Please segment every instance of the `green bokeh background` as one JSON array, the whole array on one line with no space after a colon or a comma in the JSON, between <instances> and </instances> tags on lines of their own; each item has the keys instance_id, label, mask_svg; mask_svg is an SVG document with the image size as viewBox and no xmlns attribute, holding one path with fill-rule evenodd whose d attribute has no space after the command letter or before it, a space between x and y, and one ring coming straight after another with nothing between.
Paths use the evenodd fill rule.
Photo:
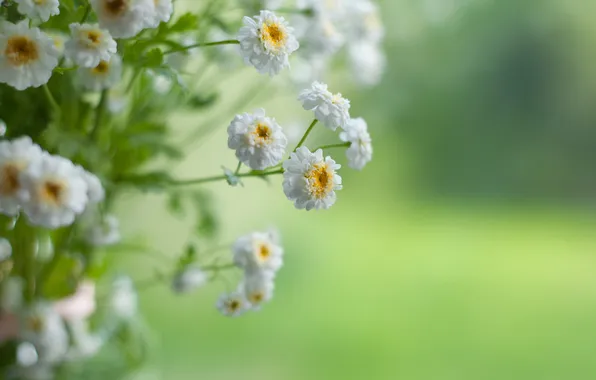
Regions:
<instances>
[{"instance_id":1,"label":"green bokeh background","mask_svg":"<svg viewBox=\"0 0 596 380\"><path fill-rule=\"evenodd\" d=\"M231 188L223 184L210 184L221 219L220 242L227 242L244 233L274 225L280 229L286 249L285 265L278 277L275 298L263 310L234 320L220 316L213 305L227 284L218 282L189 296L173 296L165 286L140 293L152 347L148 367L134 379L405 379L409 380L514 379L595 379L596 375L596 220L593 214L596 197L596 73L595 69L596 29L593 19L596 3L587 1L523 0L386 0L381 1L387 32L388 71L379 87L364 91L355 87L341 64L331 75L330 86L352 100L352 115L366 117L374 140L375 159L362 173L343 168L344 187L334 208L323 212L296 211L283 195L279 178L268 183L247 179L244 188ZM189 146L190 157L181 166L171 169L182 178L218 174L220 166L235 167L234 154L226 148L226 127L233 114L264 105L284 126L299 120L306 128L310 117L294 99L298 89L280 85L245 68L231 80L226 72L211 69L207 77L221 86L219 106L208 114L176 116L171 123L181 134L205 122L212 123L214 132L203 143ZM123 200L120 213L127 236L143 236L158 250L178 255L191 231L187 221L175 221L165 212L163 198L151 195ZM122 257L138 278L160 263L137 257ZM240 109L234 107L257 83L267 87ZM309 145L333 141L333 136L319 129Z\"/></svg>"}]
</instances>

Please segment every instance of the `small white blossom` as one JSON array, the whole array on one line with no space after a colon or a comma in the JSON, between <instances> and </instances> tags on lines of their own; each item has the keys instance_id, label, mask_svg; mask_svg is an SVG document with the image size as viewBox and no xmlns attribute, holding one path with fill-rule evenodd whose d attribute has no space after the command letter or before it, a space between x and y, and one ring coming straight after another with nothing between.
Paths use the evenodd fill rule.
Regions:
<instances>
[{"instance_id":1,"label":"small white blossom","mask_svg":"<svg viewBox=\"0 0 596 380\"><path fill-rule=\"evenodd\" d=\"M75 64L83 67L92 68L96 67L101 61L109 61L111 56L117 52L117 45L115 41L107 30L102 29L97 25L73 23L70 24L71 38L65 43L65 53L66 57L72 60Z\"/></svg>"},{"instance_id":2,"label":"small white blossom","mask_svg":"<svg viewBox=\"0 0 596 380\"><path fill-rule=\"evenodd\" d=\"M15 24L0 21L0 82L5 83L19 90L23 90L30 87L38 87L48 82L54 69L58 64L59 51L55 47L53 40L38 28L29 28L27 19Z\"/></svg>"},{"instance_id":3,"label":"small white blossom","mask_svg":"<svg viewBox=\"0 0 596 380\"><path fill-rule=\"evenodd\" d=\"M376 44L381 42L385 34L384 27L380 16L380 12L377 4L370 0L351 0L346 7L346 33L350 41L360 42L365 41L370 44Z\"/></svg>"},{"instance_id":4,"label":"small white blossom","mask_svg":"<svg viewBox=\"0 0 596 380\"><path fill-rule=\"evenodd\" d=\"M121 239L119 224L119 220L113 215L106 215L103 219L89 228L86 235L86 240L92 245L97 247L113 245L119 243Z\"/></svg>"},{"instance_id":5,"label":"small white blossom","mask_svg":"<svg viewBox=\"0 0 596 380\"><path fill-rule=\"evenodd\" d=\"M128 277L124 276L120 276L115 279L112 284L112 291L109 304L111 312L115 317L123 319L131 319L136 315L138 307L138 296L134 288L132 280Z\"/></svg>"},{"instance_id":6,"label":"small white blossom","mask_svg":"<svg viewBox=\"0 0 596 380\"><path fill-rule=\"evenodd\" d=\"M350 63L352 72L356 81L360 84L366 86L373 86L379 83L381 80L385 71L386 63L386 57L381 47L375 44L363 43L354 43L348 49L348 56Z\"/></svg>"},{"instance_id":7,"label":"small white blossom","mask_svg":"<svg viewBox=\"0 0 596 380\"><path fill-rule=\"evenodd\" d=\"M154 10L151 17L147 19L146 27L153 28L158 27L161 22L168 22L170 19L173 12L173 4L172 0L154 0Z\"/></svg>"},{"instance_id":8,"label":"small white blossom","mask_svg":"<svg viewBox=\"0 0 596 380\"><path fill-rule=\"evenodd\" d=\"M314 82L310 89L303 90L298 98L305 110L314 110L315 118L324 124L328 128L334 131L339 127L343 128L349 122L350 118L349 110L350 108L350 102L339 93L333 94L329 91L327 85L319 82Z\"/></svg>"},{"instance_id":9,"label":"small white blossom","mask_svg":"<svg viewBox=\"0 0 596 380\"><path fill-rule=\"evenodd\" d=\"M197 267L188 267L183 270L175 276L172 282L172 290L176 293L188 293L193 291L201 287L207 283L208 277L204 271Z\"/></svg>"},{"instance_id":10,"label":"small white blossom","mask_svg":"<svg viewBox=\"0 0 596 380\"><path fill-rule=\"evenodd\" d=\"M37 363L38 359L37 351L34 345L28 342L23 342L18 345L16 354L17 362L20 366L29 367Z\"/></svg>"},{"instance_id":11,"label":"small white blossom","mask_svg":"<svg viewBox=\"0 0 596 380\"><path fill-rule=\"evenodd\" d=\"M231 317L237 317L243 314L250 309L250 305L244 296L243 292L236 291L231 293L222 294L218 300L216 306L217 308L223 315Z\"/></svg>"},{"instance_id":12,"label":"small white blossom","mask_svg":"<svg viewBox=\"0 0 596 380\"><path fill-rule=\"evenodd\" d=\"M291 154L290 159L284 162L284 175L283 186L284 192L288 199L294 202L296 208L309 210L314 209L327 209L335 203L336 199L336 191L342 189L342 179L336 172L341 166L329 157L324 158L323 153L320 149L313 153L306 147L300 147L296 152Z\"/></svg>"},{"instance_id":13,"label":"small white blossom","mask_svg":"<svg viewBox=\"0 0 596 380\"><path fill-rule=\"evenodd\" d=\"M0 262L4 261L8 259L12 256L12 247L10 243L7 239L3 238L0 238Z\"/></svg>"},{"instance_id":14,"label":"small white blossom","mask_svg":"<svg viewBox=\"0 0 596 380\"><path fill-rule=\"evenodd\" d=\"M18 214L20 208L19 193L24 191L23 183L20 178L22 172L28 168L30 164L41 159L42 155L42 151L40 147L32 142L29 137L23 137L10 141L0 141L0 213L10 216L14 216Z\"/></svg>"},{"instance_id":15,"label":"small white blossom","mask_svg":"<svg viewBox=\"0 0 596 380\"><path fill-rule=\"evenodd\" d=\"M263 170L279 163L284 157L287 145L287 139L278 123L272 118L265 116L265 110L259 109L252 114L246 113L236 116L228 128L228 148L236 150L236 157L244 164L255 170Z\"/></svg>"},{"instance_id":16,"label":"small white blossom","mask_svg":"<svg viewBox=\"0 0 596 380\"><path fill-rule=\"evenodd\" d=\"M108 89L114 86L120 81L122 72L122 59L117 55L112 55L109 61L101 61L95 68L90 68L80 67L78 70L79 77L83 86L87 89L93 91L100 91L104 89Z\"/></svg>"},{"instance_id":17,"label":"small white blossom","mask_svg":"<svg viewBox=\"0 0 596 380\"><path fill-rule=\"evenodd\" d=\"M69 36L61 31L57 30L45 30L45 33L52 39L55 48L58 52L59 57L62 57L64 55L65 47L66 42L69 37Z\"/></svg>"},{"instance_id":18,"label":"small white blossom","mask_svg":"<svg viewBox=\"0 0 596 380\"><path fill-rule=\"evenodd\" d=\"M76 216L83 212L88 202L88 188L86 183L75 166L70 160L57 156L44 155L42 159L32 163L21 173L20 180L26 190L19 193L19 197L24 211L29 219L30 223L52 229L72 224Z\"/></svg>"},{"instance_id":19,"label":"small white blossom","mask_svg":"<svg viewBox=\"0 0 596 380\"><path fill-rule=\"evenodd\" d=\"M128 38L133 37L146 27L154 24L155 16L155 7L154 0L90 0L91 5L97 16L101 27L110 31L111 35L115 38Z\"/></svg>"},{"instance_id":20,"label":"small white blossom","mask_svg":"<svg viewBox=\"0 0 596 380\"><path fill-rule=\"evenodd\" d=\"M283 248L277 243L277 239L269 232L256 232L243 236L237 239L233 246L233 258L235 265L248 271L257 271L261 270L265 271L276 272L282 265Z\"/></svg>"},{"instance_id":21,"label":"small white blossom","mask_svg":"<svg viewBox=\"0 0 596 380\"><path fill-rule=\"evenodd\" d=\"M273 13L269 11L261 11L259 15L252 17L243 17L244 26L240 30L238 36L242 55L246 63L253 66L262 74L276 75L283 69L289 67L289 55L299 48L299 44L294 35L294 30L289 25L283 17L278 17Z\"/></svg>"},{"instance_id":22,"label":"small white blossom","mask_svg":"<svg viewBox=\"0 0 596 380\"><path fill-rule=\"evenodd\" d=\"M2 137L6 134L7 130L7 127L5 122L1 119L0 120L0 137Z\"/></svg>"},{"instance_id":23,"label":"small white blossom","mask_svg":"<svg viewBox=\"0 0 596 380\"><path fill-rule=\"evenodd\" d=\"M35 347L39 357L39 361L45 363L57 363L63 359L67 351L69 344L69 338L63 321L50 304L42 303L36 303L24 311L22 319L20 336L22 340L32 343Z\"/></svg>"},{"instance_id":24,"label":"small white blossom","mask_svg":"<svg viewBox=\"0 0 596 380\"><path fill-rule=\"evenodd\" d=\"M257 310L265 303L270 301L273 296L274 286L273 275L269 272L256 271L254 272L246 272L242 286L246 300L250 303L252 309Z\"/></svg>"},{"instance_id":25,"label":"small white blossom","mask_svg":"<svg viewBox=\"0 0 596 380\"><path fill-rule=\"evenodd\" d=\"M59 0L13 0L18 4L17 8L18 12L32 19L39 19L44 22L50 20L48 19L52 16L60 14L59 5Z\"/></svg>"},{"instance_id":26,"label":"small white blossom","mask_svg":"<svg viewBox=\"0 0 596 380\"><path fill-rule=\"evenodd\" d=\"M366 164L372 160L373 149L372 146L372 141L368 129L366 121L361 118L357 118L350 121L344 131L340 133L340 140L351 143L350 147L347 149L346 153L348 160L348 166L354 169L360 170L363 169Z\"/></svg>"}]
</instances>

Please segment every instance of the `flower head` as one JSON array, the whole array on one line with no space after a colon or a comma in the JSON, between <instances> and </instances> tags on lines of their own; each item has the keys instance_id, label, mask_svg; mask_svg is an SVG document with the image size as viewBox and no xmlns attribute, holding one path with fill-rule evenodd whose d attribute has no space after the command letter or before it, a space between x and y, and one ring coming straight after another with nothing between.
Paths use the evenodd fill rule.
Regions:
<instances>
[{"instance_id":1,"label":"flower head","mask_svg":"<svg viewBox=\"0 0 596 380\"><path fill-rule=\"evenodd\" d=\"M69 343L68 335L63 321L59 315L50 304L44 303L35 303L25 310L22 319L20 335L21 339L31 343L35 346L40 362L47 363L55 363L63 359L67 351Z\"/></svg>"},{"instance_id":2,"label":"flower head","mask_svg":"<svg viewBox=\"0 0 596 380\"><path fill-rule=\"evenodd\" d=\"M120 230L120 224L118 219L112 215L105 215L102 220L99 220L87 229L86 238L87 242L92 245L98 247L113 245L119 243L121 239Z\"/></svg>"},{"instance_id":3,"label":"flower head","mask_svg":"<svg viewBox=\"0 0 596 380\"><path fill-rule=\"evenodd\" d=\"M351 168L359 170L363 169L366 164L371 161L373 152L370 135L368 132L367 124L365 120L361 118L351 119L344 131L340 133L340 140L351 143L350 147L347 149L346 153L348 160L348 164Z\"/></svg>"},{"instance_id":4,"label":"flower head","mask_svg":"<svg viewBox=\"0 0 596 380\"><path fill-rule=\"evenodd\" d=\"M153 0L154 5L154 9L151 17L147 21L146 27L152 28L156 28L162 22L168 22L170 19L173 12L173 4L172 0Z\"/></svg>"},{"instance_id":5,"label":"flower head","mask_svg":"<svg viewBox=\"0 0 596 380\"><path fill-rule=\"evenodd\" d=\"M172 282L172 288L174 292L179 294L184 293L188 293L195 290L199 288L207 283L208 277L204 271L197 267L188 267L183 270L177 274L174 278Z\"/></svg>"},{"instance_id":6,"label":"flower head","mask_svg":"<svg viewBox=\"0 0 596 380\"><path fill-rule=\"evenodd\" d=\"M2 22L0 26L0 82L5 83L19 90L23 90L30 87L38 87L47 83L58 63L59 52L56 48L52 39L46 35L38 28L29 28L27 20L23 20L17 24Z\"/></svg>"},{"instance_id":7,"label":"flower head","mask_svg":"<svg viewBox=\"0 0 596 380\"><path fill-rule=\"evenodd\" d=\"M264 109L259 109L252 114L246 113L236 116L228 128L228 145L230 149L235 149L237 158L246 165L255 170L262 170L275 165L280 162L285 154L287 143L287 139L281 128L273 118L266 117Z\"/></svg>"},{"instance_id":8,"label":"flower head","mask_svg":"<svg viewBox=\"0 0 596 380\"><path fill-rule=\"evenodd\" d=\"M155 14L155 7L154 0L90 0L91 6L97 15L100 26L110 31L111 35L115 38L128 38L133 37L139 33L142 29L154 24Z\"/></svg>"},{"instance_id":9,"label":"flower head","mask_svg":"<svg viewBox=\"0 0 596 380\"><path fill-rule=\"evenodd\" d=\"M327 85L319 82L314 82L310 89L303 90L298 98L305 110L314 110L315 118L320 121L328 128L335 131L339 127L344 128L350 119L349 108L350 110L350 102L339 93L333 94L329 91Z\"/></svg>"},{"instance_id":10,"label":"flower head","mask_svg":"<svg viewBox=\"0 0 596 380\"><path fill-rule=\"evenodd\" d=\"M249 309L250 305L246 299L243 293L237 291L235 292L222 294L218 300L216 306L217 308L223 315L231 317L237 317L241 315Z\"/></svg>"},{"instance_id":11,"label":"flower head","mask_svg":"<svg viewBox=\"0 0 596 380\"><path fill-rule=\"evenodd\" d=\"M117 55L112 55L109 61L100 61L98 65L92 68L79 67L78 72L82 85L87 89L93 91L100 91L104 89L108 89L114 86L120 81L122 72L122 59Z\"/></svg>"},{"instance_id":12,"label":"flower head","mask_svg":"<svg viewBox=\"0 0 596 380\"><path fill-rule=\"evenodd\" d=\"M245 277L243 282L241 285L243 289L246 300L250 303L252 309L257 310L265 303L271 300L273 296L274 286L274 275L270 272L255 271L253 272L245 272Z\"/></svg>"},{"instance_id":13,"label":"flower head","mask_svg":"<svg viewBox=\"0 0 596 380\"><path fill-rule=\"evenodd\" d=\"M20 13L32 19L39 19L44 22L50 20L48 19L52 16L60 14L59 5L59 0L14 0L18 5L17 9L19 13Z\"/></svg>"},{"instance_id":14,"label":"flower head","mask_svg":"<svg viewBox=\"0 0 596 380\"><path fill-rule=\"evenodd\" d=\"M12 141L0 141L0 213L10 216L17 215L20 208L19 193L25 191L21 177L21 173L29 167L29 165L42 158L42 151L40 147L32 142L29 137L22 137Z\"/></svg>"},{"instance_id":15,"label":"flower head","mask_svg":"<svg viewBox=\"0 0 596 380\"><path fill-rule=\"evenodd\" d=\"M109 61L111 56L117 52L117 44L108 31L102 29L97 25L74 23L70 24L71 36L70 40L65 43L65 56L70 59L77 65L84 67L91 68L95 67L102 61Z\"/></svg>"},{"instance_id":16,"label":"flower head","mask_svg":"<svg viewBox=\"0 0 596 380\"><path fill-rule=\"evenodd\" d=\"M54 229L72 224L76 216L83 212L88 202L88 186L73 163L62 157L45 154L43 158L32 163L22 172L20 178L26 191L19 192L19 199L26 214L32 224Z\"/></svg>"},{"instance_id":17,"label":"flower head","mask_svg":"<svg viewBox=\"0 0 596 380\"><path fill-rule=\"evenodd\" d=\"M242 54L246 63L252 65L262 74L277 75L283 69L289 66L289 55L298 49L299 44L294 35L294 31L285 20L283 17L277 17L273 12L267 11L261 11L260 14L252 18L248 17L243 18L244 25L239 32L238 37Z\"/></svg>"},{"instance_id":18,"label":"flower head","mask_svg":"<svg viewBox=\"0 0 596 380\"><path fill-rule=\"evenodd\" d=\"M268 271L273 273L277 271L282 265L283 248L279 245L275 236L269 232L255 232L248 235L243 236L237 239L233 246L233 258L235 264L246 271Z\"/></svg>"},{"instance_id":19,"label":"flower head","mask_svg":"<svg viewBox=\"0 0 596 380\"><path fill-rule=\"evenodd\" d=\"M290 159L284 162L284 175L283 186L284 192L288 199L294 202L296 208L309 210L314 209L327 209L335 203L336 199L336 191L342 189L342 179L335 171L341 167L330 157L323 158L323 153L320 149L313 153L307 147L300 147L297 151L291 154Z\"/></svg>"}]
</instances>

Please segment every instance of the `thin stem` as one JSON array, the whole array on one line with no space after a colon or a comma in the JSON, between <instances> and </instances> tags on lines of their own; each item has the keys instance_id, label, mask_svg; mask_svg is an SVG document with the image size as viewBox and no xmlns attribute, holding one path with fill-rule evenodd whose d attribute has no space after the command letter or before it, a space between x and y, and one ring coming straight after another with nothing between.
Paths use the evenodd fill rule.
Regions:
<instances>
[{"instance_id":1,"label":"thin stem","mask_svg":"<svg viewBox=\"0 0 596 380\"><path fill-rule=\"evenodd\" d=\"M90 14L91 10L91 6L87 1L87 4L85 8L85 11L82 18L80 22L82 24L86 22Z\"/></svg>"},{"instance_id":2,"label":"thin stem","mask_svg":"<svg viewBox=\"0 0 596 380\"><path fill-rule=\"evenodd\" d=\"M212 42L202 43L198 43L187 46L172 49L172 50L167 51L163 52L163 55L173 54L173 53L185 51L195 48L200 47L204 47L222 45L236 44L240 44L241 43L237 40L226 40L222 41Z\"/></svg>"},{"instance_id":3,"label":"thin stem","mask_svg":"<svg viewBox=\"0 0 596 380\"><path fill-rule=\"evenodd\" d=\"M227 263L229 264L217 265L203 266L199 268L203 271L216 271L216 272L224 270L236 268L236 264L232 263Z\"/></svg>"},{"instance_id":4,"label":"thin stem","mask_svg":"<svg viewBox=\"0 0 596 380\"><path fill-rule=\"evenodd\" d=\"M215 176L196 179L174 181L170 182L170 185L175 186L195 185L224 180L228 178L226 175L221 175L219 176ZM283 169L269 172L252 172L237 174L236 177L263 177L280 174L283 174Z\"/></svg>"},{"instance_id":5,"label":"thin stem","mask_svg":"<svg viewBox=\"0 0 596 380\"><path fill-rule=\"evenodd\" d=\"M97 106L96 111L96 115L94 125L89 135L91 139L95 139L99 130L105 111L105 106L107 101L108 95L108 90L104 89L101 94L100 100Z\"/></svg>"},{"instance_id":6,"label":"thin stem","mask_svg":"<svg viewBox=\"0 0 596 380\"><path fill-rule=\"evenodd\" d=\"M313 16L314 12L313 9L308 8L304 9L292 8L279 8L274 11L277 13L298 14L306 16Z\"/></svg>"},{"instance_id":7,"label":"thin stem","mask_svg":"<svg viewBox=\"0 0 596 380\"><path fill-rule=\"evenodd\" d=\"M61 108L49 89L47 83L43 85L44 94L45 93L49 103L50 103L51 107L57 112L61 112Z\"/></svg>"},{"instance_id":8,"label":"thin stem","mask_svg":"<svg viewBox=\"0 0 596 380\"><path fill-rule=\"evenodd\" d=\"M334 148L350 147L351 143L350 142L346 142L344 143L340 143L334 144L324 145L317 147L314 151L321 149L322 150Z\"/></svg>"},{"instance_id":9,"label":"thin stem","mask_svg":"<svg viewBox=\"0 0 596 380\"><path fill-rule=\"evenodd\" d=\"M127 86L125 93L129 93L132 89L136 81L140 75L142 70L142 69L138 68L140 69L135 70L128 85Z\"/></svg>"},{"instance_id":10,"label":"thin stem","mask_svg":"<svg viewBox=\"0 0 596 380\"><path fill-rule=\"evenodd\" d=\"M239 161L236 169L234 173L235 177L236 176L239 174L242 164L242 163L243 162Z\"/></svg>"},{"instance_id":11,"label":"thin stem","mask_svg":"<svg viewBox=\"0 0 596 380\"><path fill-rule=\"evenodd\" d=\"M298 148L300 148L306 140L309 135L319 120L315 119L314 120L309 127L305 133L302 138L294 149L293 152L296 152Z\"/></svg>"}]
</instances>

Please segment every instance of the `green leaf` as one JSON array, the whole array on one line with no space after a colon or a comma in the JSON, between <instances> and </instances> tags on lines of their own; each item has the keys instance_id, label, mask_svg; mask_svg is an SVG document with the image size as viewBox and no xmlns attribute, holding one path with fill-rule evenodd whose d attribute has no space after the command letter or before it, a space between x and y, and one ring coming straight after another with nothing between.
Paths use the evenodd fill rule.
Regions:
<instances>
[{"instance_id":1,"label":"green leaf","mask_svg":"<svg viewBox=\"0 0 596 380\"><path fill-rule=\"evenodd\" d=\"M176 20L176 22L169 27L169 31L175 33L188 31L192 30L196 30L198 27L198 22L197 17L193 14L189 12L183 15Z\"/></svg>"},{"instance_id":2,"label":"green leaf","mask_svg":"<svg viewBox=\"0 0 596 380\"><path fill-rule=\"evenodd\" d=\"M146 67L150 68L154 68L162 66L164 62L164 56L162 50L158 48L153 48L146 53L145 58L143 62L143 66Z\"/></svg>"},{"instance_id":3,"label":"green leaf","mask_svg":"<svg viewBox=\"0 0 596 380\"><path fill-rule=\"evenodd\" d=\"M76 291L77 281L83 268L81 260L73 257L63 255L58 258L50 275L44 283L43 286L43 296L46 298L51 300L64 298L71 295Z\"/></svg>"},{"instance_id":4,"label":"green leaf","mask_svg":"<svg viewBox=\"0 0 596 380\"><path fill-rule=\"evenodd\" d=\"M168 187L168 186L173 180L168 172L160 171L151 172L140 174L133 174L127 175L117 179L117 183L123 185L129 185L137 188L144 191L149 191L162 190Z\"/></svg>"}]
</instances>

